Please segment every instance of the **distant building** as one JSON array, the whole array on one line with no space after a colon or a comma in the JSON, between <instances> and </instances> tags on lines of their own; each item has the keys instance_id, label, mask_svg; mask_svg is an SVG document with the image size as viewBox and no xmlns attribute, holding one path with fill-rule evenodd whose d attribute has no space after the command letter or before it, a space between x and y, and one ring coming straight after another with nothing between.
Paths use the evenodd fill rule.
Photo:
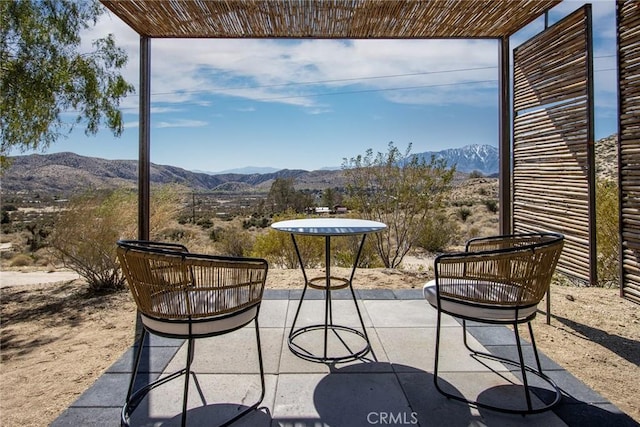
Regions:
<instances>
[{"instance_id":1,"label":"distant building","mask_svg":"<svg viewBox=\"0 0 640 427\"><path fill-rule=\"evenodd\" d=\"M337 205L335 206L334 207L334 213L339 214L343 214L348 212L348 210L345 206Z\"/></svg>"}]
</instances>

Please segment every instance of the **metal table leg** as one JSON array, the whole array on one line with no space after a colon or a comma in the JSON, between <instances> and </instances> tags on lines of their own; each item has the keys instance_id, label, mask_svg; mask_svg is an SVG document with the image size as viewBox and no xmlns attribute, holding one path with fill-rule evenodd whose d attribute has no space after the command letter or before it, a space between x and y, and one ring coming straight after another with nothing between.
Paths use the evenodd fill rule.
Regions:
<instances>
[{"instance_id":1,"label":"metal table leg","mask_svg":"<svg viewBox=\"0 0 640 427\"><path fill-rule=\"evenodd\" d=\"M334 362L355 360L367 354L371 349L370 343L352 283L365 241L366 233L362 238L352 269L349 279L331 277L331 255L330 251L331 241L330 235L325 236L325 269L324 286L315 285L314 282L321 278L308 279L294 233L291 234L294 247L300 264L304 279L304 288L293 321L288 338L288 344L291 351L298 356L307 360L321 362ZM310 325L296 329L296 325L308 287L325 290L325 304L324 323ZM343 325L335 324L333 318L332 291L349 287L362 330ZM315 354L294 341L303 334L318 330L323 330L324 335L323 350L321 355ZM347 354L334 356L329 355L328 343L332 335L342 344L348 352ZM351 350L344 340L345 333L358 336L364 344L359 350ZM332 280L339 282L341 284L332 286Z\"/></svg>"}]
</instances>

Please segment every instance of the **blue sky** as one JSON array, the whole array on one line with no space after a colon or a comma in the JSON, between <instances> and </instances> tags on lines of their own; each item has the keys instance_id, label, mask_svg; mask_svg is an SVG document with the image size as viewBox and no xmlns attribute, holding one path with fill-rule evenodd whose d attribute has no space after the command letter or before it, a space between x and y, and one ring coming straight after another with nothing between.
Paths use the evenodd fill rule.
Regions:
<instances>
[{"instance_id":1,"label":"blue sky","mask_svg":"<svg viewBox=\"0 0 640 427\"><path fill-rule=\"evenodd\" d=\"M215 172L249 166L312 170L341 166L343 159L362 154L368 149L385 153L390 141L403 151L410 142L414 153L460 147L471 144L497 145L498 111L498 43L491 40L177 40L151 39L152 81L151 162L190 169ZM617 132L617 117L615 42L615 8L613 0L593 1L596 139ZM105 130L92 137L85 136L81 126L48 148L47 153L70 151L83 155L111 159L138 159L138 100L137 93L122 101L125 129L120 139ZM112 14L105 14L94 29L82 38L87 47L92 39L113 33L118 44L129 53L129 62L124 72L125 78L138 88L139 58L139 36ZM544 21L539 19L512 37L511 48L515 47L543 29ZM550 12L551 24L581 6L584 1L565 1Z\"/></svg>"}]
</instances>

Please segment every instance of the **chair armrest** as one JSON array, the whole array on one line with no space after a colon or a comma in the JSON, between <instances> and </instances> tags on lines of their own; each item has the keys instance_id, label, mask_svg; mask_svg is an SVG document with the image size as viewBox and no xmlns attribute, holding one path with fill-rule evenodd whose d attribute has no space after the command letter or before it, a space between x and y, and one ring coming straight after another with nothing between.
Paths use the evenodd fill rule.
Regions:
<instances>
[{"instance_id":1,"label":"chair armrest","mask_svg":"<svg viewBox=\"0 0 640 427\"><path fill-rule=\"evenodd\" d=\"M148 248L154 250L164 250L182 252L189 252L186 246L177 243L161 242L156 241L134 240L118 240L117 245L122 247L126 249L131 248L141 247Z\"/></svg>"},{"instance_id":2,"label":"chair armrest","mask_svg":"<svg viewBox=\"0 0 640 427\"><path fill-rule=\"evenodd\" d=\"M554 233L543 233L522 233L473 238L467 241L464 249L468 252L490 251L499 250L509 250L520 247L529 246L533 247L559 240L563 240L564 236Z\"/></svg>"}]
</instances>

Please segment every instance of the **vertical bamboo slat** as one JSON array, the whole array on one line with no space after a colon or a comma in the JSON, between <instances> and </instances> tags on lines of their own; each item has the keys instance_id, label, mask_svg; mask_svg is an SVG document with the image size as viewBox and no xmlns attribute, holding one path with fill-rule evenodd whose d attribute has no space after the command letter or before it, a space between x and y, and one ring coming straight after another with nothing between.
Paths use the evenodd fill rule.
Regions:
<instances>
[{"instance_id":1,"label":"vertical bamboo slat","mask_svg":"<svg viewBox=\"0 0 640 427\"><path fill-rule=\"evenodd\" d=\"M591 76L590 9L586 5L514 50L513 197L513 229L517 232L557 232L566 235L565 246L557 270L583 282L594 282L596 278L594 198L594 172Z\"/></svg>"},{"instance_id":2,"label":"vertical bamboo slat","mask_svg":"<svg viewBox=\"0 0 640 427\"><path fill-rule=\"evenodd\" d=\"M640 211L638 204L640 200L640 2L628 0L617 2L618 71L619 75L619 113L620 117L619 130L619 180L620 202L620 231L621 241L620 258L621 296L640 303Z\"/></svg>"}]
</instances>

